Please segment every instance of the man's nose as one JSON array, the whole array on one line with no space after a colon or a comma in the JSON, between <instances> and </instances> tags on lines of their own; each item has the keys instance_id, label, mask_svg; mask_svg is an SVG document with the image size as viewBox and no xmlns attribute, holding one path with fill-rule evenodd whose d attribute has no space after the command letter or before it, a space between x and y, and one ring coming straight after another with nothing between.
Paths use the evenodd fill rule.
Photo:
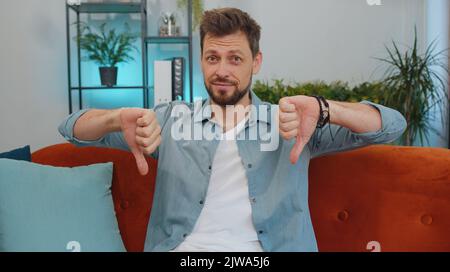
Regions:
<instances>
[{"instance_id":1,"label":"man's nose","mask_svg":"<svg viewBox=\"0 0 450 272\"><path fill-rule=\"evenodd\" d=\"M231 75L230 74L229 68L226 62L222 61L223 62L220 62L215 73L218 77L223 78L227 78Z\"/></svg>"}]
</instances>

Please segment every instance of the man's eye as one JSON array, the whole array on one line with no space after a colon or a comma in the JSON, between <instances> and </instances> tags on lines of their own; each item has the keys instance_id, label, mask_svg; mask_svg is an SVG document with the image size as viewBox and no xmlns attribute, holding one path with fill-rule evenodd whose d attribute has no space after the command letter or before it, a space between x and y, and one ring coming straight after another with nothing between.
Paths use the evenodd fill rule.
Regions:
<instances>
[{"instance_id":1,"label":"man's eye","mask_svg":"<svg viewBox=\"0 0 450 272\"><path fill-rule=\"evenodd\" d=\"M213 62L217 61L217 57L213 56L209 56L205 59L209 62Z\"/></svg>"},{"instance_id":2,"label":"man's eye","mask_svg":"<svg viewBox=\"0 0 450 272\"><path fill-rule=\"evenodd\" d=\"M232 61L236 63L238 63L242 62L242 58L238 56L234 56L233 58L232 56Z\"/></svg>"}]
</instances>

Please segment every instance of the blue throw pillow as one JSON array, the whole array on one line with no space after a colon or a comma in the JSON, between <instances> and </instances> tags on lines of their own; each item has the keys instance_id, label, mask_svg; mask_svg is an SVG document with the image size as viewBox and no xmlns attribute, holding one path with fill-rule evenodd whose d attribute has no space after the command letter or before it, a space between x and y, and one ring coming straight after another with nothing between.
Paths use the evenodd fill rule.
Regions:
<instances>
[{"instance_id":1,"label":"blue throw pillow","mask_svg":"<svg viewBox=\"0 0 450 272\"><path fill-rule=\"evenodd\" d=\"M97 164L79 167L69 168L46 166L28 162L5 159L0 159L0 251L11 251L15 252L30 251L60 252L69 251L103 251L112 252L125 250L119 230L114 208L111 192L112 174L113 170L112 163Z\"/></svg>"},{"instance_id":2,"label":"blue throw pillow","mask_svg":"<svg viewBox=\"0 0 450 272\"><path fill-rule=\"evenodd\" d=\"M13 150L8 152L0 153L0 158L10 159L27 161L31 162L31 156L30 147L28 144L27 146Z\"/></svg>"}]
</instances>

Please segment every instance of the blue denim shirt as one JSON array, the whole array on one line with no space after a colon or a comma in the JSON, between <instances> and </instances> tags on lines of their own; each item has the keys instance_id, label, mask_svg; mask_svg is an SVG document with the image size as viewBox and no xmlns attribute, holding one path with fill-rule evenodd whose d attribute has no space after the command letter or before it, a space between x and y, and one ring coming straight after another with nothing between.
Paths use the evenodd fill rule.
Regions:
<instances>
[{"instance_id":1,"label":"blue denim shirt","mask_svg":"<svg viewBox=\"0 0 450 272\"><path fill-rule=\"evenodd\" d=\"M360 102L371 105L379 110L382 120L382 127L379 131L366 133L354 133L347 128L334 125L328 125L321 129L317 129L304 149L297 163L293 166L288 159L295 140L286 141L279 136L279 147L272 151L261 151L262 139L249 140L237 140L238 149L248 180L249 197L252 209L252 219L262 247L266 251L314 251L318 250L308 205L308 172L309 162L312 158L331 153L354 149L372 144L387 143L397 139L406 128L406 121L398 111L367 101ZM176 120L171 114L173 107L181 103L193 111L190 117L194 124L216 126L211 119L211 113L206 106L211 101L207 100L199 101L202 107L194 107L195 103L175 102L159 105L154 109L161 127L162 143L153 156L159 159L152 211L148 227L145 245L145 251L169 251L178 246L193 229L203 207L211 174L212 161L219 142L216 138L209 140L174 140L171 136L171 128ZM111 133L96 141L80 141L73 136L73 127L76 121L86 110L82 110L67 117L59 127L60 133L69 141L79 146L103 146L129 150L120 131ZM242 133L248 133L251 128L257 125L264 130L269 128L275 122L261 118L263 114L259 111L251 114ZM257 106L270 104L263 102L252 92L252 105ZM271 108L267 107L266 114L270 115Z\"/></svg>"}]
</instances>

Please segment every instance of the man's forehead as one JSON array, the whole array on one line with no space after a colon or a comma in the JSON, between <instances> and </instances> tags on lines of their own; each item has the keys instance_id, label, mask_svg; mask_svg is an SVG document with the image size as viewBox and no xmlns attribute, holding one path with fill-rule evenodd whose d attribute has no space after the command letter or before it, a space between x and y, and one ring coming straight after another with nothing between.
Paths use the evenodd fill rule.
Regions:
<instances>
[{"instance_id":1,"label":"man's forehead","mask_svg":"<svg viewBox=\"0 0 450 272\"><path fill-rule=\"evenodd\" d=\"M206 54L215 54L225 52L229 54L245 54L243 50L231 48L225 49L227 48L220 49L208 48L204 50L205 55Z\"/></svg>"},{"instance_id":2,"label":"man's forehead","mask_svg":"<svg viewBox=\"0 0 450 272\"><path fill-rule=\"evenodd\" d=\"M250 48L249 43L246 36L243 32L238 32L220 37L214 36L207 34L204 39L204 52L221 52L225 51L231 53L240 53L244 54L244 52L248 53L251 52Z\"/></svg>"}]
</instances>

